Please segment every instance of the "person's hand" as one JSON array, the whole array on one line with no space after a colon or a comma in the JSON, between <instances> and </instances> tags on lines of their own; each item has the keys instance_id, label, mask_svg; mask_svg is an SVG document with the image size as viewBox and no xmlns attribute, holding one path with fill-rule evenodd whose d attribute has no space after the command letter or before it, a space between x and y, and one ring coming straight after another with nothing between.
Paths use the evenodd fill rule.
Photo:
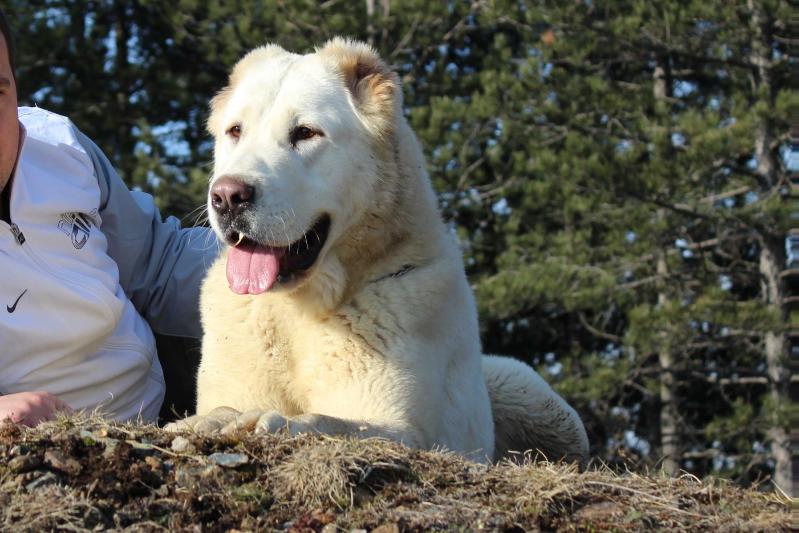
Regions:
<instances>
[{"instance_id":1,"label":"person's hand","mask_svg":"<svg viewBox=\"0 0 799 533\"><path fill-rule=\"evenodd\" d=\"M73 410L56 396L46 392L38 391L18 393L0 396L0 422L6 419L32 427L43 421L54 419L58 411L70 412Z\"/></svg>"}]
</instances>

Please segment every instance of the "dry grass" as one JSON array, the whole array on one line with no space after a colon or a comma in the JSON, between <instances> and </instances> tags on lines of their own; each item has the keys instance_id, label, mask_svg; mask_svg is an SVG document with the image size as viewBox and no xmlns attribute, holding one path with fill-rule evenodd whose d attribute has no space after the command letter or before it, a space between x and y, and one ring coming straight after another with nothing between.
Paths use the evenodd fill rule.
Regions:
<instances>
[{"instance_id":1,"label":"dry grass","mask_svg":"<svg viewBox=\"0 0 799 533\"><path fill-rule=\"evenodd\" d=\"M109 424L96 419L66 419L31 430L10 425L0 426L0 531L14 531L126 529L140 531L181 530L263 530L326 531L380 528L384 531L476 529L499 530L633 531L660 530L789 531L791 524L790 502L784 495L744 490L722 481L702 481L690 476L671 478L656 475L618 474L605 470L578 471L574 466L548 463L501 464L489 467L471 463L453 454L412 450L381 440L358 441L316 436L230 436L216 439L186 434L191 451L173 451L173 436L150 426Z\"/></svg>"},{"instance_id":2,"label":"dry grass","mask_svg":"<svg viewBox=\"0 0 799 533\"><path fill-rule=\"evenodd\" d=\"M272 483L275 496L281 501L292 501L319 508L334 502L339 509L355 506L356 499L360 499L358 488L368 485L374 487L381 483L410 476L411 470L403 450L378 440L365 441L347 440L325 437L321 442L317 440L299 445L287 459L272 470Z\"/></svg>"}]
</instances>

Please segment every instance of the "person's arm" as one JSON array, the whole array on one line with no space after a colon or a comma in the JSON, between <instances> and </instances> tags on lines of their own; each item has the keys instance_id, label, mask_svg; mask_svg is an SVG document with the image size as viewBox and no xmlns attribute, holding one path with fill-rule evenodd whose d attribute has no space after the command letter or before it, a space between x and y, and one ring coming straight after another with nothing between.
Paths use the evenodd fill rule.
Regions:
<instances>
[{"instance_id":1,"label":"person's arm","mask_svg":"<svg viewBox=\"0 0 799 533\"><path fill-rule=\"evenodd\" d=\"M172 216L163 221L151 195L129 190L100 149L87 137L76 129L80 143L91 157L101 192L100 214L101 230L108 240L108 253L118 265L121 285L136 308L155 331L162 334L197 338L201 336L199 316L199 288L206 271L218 254L219 243L210 228L196 228L182 229L178 220Z\"/></svg>"}]
</instances>

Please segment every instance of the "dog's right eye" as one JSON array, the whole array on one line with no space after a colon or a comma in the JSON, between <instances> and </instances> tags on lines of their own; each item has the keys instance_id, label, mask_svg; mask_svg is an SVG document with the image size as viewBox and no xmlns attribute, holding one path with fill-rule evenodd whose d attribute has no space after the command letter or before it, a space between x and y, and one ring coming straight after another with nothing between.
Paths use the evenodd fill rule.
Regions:
<instances>
[{"instance_id":1,"label":"dog's right eye","mask_svg":"<svg viewBox=\"0 0 799 533\"><path fill-rule=\"evenodd\" d=\"M226 134L234 139L238 139L240 137L241 133L241 126L237 124L229 128L226 132Z\"/></svg>"}]
</instances>

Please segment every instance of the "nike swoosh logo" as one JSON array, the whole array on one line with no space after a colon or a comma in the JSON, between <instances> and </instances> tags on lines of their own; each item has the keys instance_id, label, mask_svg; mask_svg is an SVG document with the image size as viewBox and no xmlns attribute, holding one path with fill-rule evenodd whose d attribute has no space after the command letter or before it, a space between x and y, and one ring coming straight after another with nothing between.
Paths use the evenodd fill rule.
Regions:
<instances>
[{"instance_id":1,"label":"nike swoosh logo","mask_svg":"<svg viewBox=\"0 0 799 533\"><path fill-rule=\"evenodd\" d=\"M12 306L7 306L7 309L8 313L14 313L16 309L17 305L22 297L24 296L27 291L27 289L25 289L16 300Z\"/></svg>"}]
</instances>

